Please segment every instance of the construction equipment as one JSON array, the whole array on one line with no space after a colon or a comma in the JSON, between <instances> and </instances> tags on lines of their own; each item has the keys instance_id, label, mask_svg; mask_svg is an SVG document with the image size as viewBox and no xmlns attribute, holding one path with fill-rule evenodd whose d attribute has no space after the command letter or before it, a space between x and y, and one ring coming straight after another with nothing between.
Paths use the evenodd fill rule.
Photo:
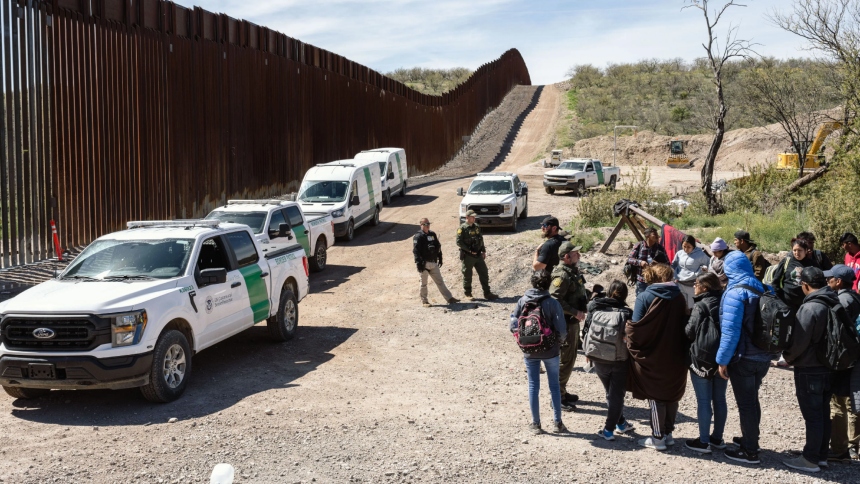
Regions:
<instances>
[{"instance_id":1,"label":"construction equipment","mask_svg":"<svg viewBox=\"0 0 860 484\"><path fill-rule=\"evenodd\" d=\"M666 163L669 168L690 168L692 164L685 152L685 146L689 141L677 140L672 140L668 143L669 149L669 155Z\"/></svg>"},{"instance_id":2,"label":"construction equipment","mask_svg":"<svg viewBox=\"0 0 860 484\"><path fill-rule=\"evenodd\" d=\"M551 155L549 159L544 159L544 167L550 167L557 166L561 163L562 159L563 151L561 150L552 150Z\"/></svg>"},{"instance_id":3,"label":"construction equipment","mask_svg":"<svg viewBox=\"0 0 860 484\"><path fill-rule=\"evenodd\" d=\"M826 160L823 151L825 139L834 131L839 129L843 126L841 122L834 121L822 123L815 138L810 145L806 155L804 169L815 169L825 164ZM782 153L778 154L777 169L799 169L799 155L796 153Z\"/></svg>"}]
</instances>

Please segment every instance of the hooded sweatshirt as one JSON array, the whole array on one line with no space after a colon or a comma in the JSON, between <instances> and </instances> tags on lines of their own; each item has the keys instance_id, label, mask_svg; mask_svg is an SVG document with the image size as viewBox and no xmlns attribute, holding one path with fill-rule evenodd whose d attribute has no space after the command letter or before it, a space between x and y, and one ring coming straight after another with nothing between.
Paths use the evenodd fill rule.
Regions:
<instances>
[{"instance_id":1,"label":"hooded sweatshirt","mask_svg":"<svg viewBox=\"0 0 860 484\"><path fill-rule=\"evenodd\" d=\"M688 254L682 250L676 253L672 266L675 272L675 279L681 282L693 282L699 274L703 272L702 267L708 267L710 260L708 256L699 247L695 247L693 251Z\"/></svg>"},{"instance_id":2,"label":"hooded sweatshirt","mask_svg":"<svg viewBox=\"0 0 860 484\"><path fill-rule=\"evenodd\" d=\"M528 354L524 354L525 358L536 359L550 359L559 355L559 345L558 341L564 341L567 337L567 326L563 310L560 303L549 295L549 291L532 288L527 290L525 294L519 300L514 311L510 316L510 324L509 328L512 334L518 330L519 318L526 303L530 301L534 301L542 297L544 298L541 302L542 313L546 321L558 336L556 344L551 348L542 352Z\"/></svg>"},{"instance_id":3,"label":"hooded sweatshirt","mask_svg":"<svg viewBox=\"0 0 860 484\"><path fill-rule=\"evenodd\" d=\"M819 267L815 259L810 254L802 260L798 260L791 255L789 255L779 263L773 274L773 284L777 294L787 304L796 310L803 303L805 296L801 288L800 275L803 269L807 267Z\"/></svg>"},{"instance_id":4,"label":"hooded sweatshirt","mask_svg":"<svg viewBox=\"0 0 860 484\"><path fill-rule=\"evenodd\" d=\"M742 285L750 286L761 292L765 292L765 287L755 276L752 265L746 255L737 250L727 254L724 259L724 269L728 280L728 284L721 301L720 308L720 318L721 338L716 360L719 365L728 365L735 357L758 361L770 361L772 355L752 344L748 335L752 333L753 325L760 298L757 294L747 289L737 286Z\"/></svg>"},{"instance_id":5,"label":"hooded sweatshirt","mask_svg":"<svg viewBox=\"0 0 860 484\"><path fill-rule=\"evenodd\" d=\"M805 296L803 303L798 310L790 345L783 353L786 361L798 368L824 367L816 355L816 347L823 337L827 325L830 308L841 304L836 292L826 286Z\"/></svg>"}]
</instances>

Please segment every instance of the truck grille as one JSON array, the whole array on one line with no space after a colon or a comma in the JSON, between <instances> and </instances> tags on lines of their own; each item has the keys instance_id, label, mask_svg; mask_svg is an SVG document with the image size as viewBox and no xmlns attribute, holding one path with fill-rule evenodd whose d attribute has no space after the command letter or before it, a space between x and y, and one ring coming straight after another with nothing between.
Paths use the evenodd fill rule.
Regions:
<instances>
[{"instance_id":1,"label":"truck grille","mask_svg":"<svg viewBox=\"0 0 860 484\"><path fill-rule=\"evenodd\" d=\"M499 205L469 205L468 209L475 211L478 217L490 215L500 215L502 212L502 207Z\"/></svg>"},{"instance_id":2,"label":"truck grille","mask_svg":"<svg viewBox=\"0 0 860 484\"><path fill-rule=\"evenodd\" d=\"M0 325L0 333L7 349L35 351L86 351L111 342L110 321L95 317L76 319L36 319L13 317L7 317ZM47 329L44 333L53 334L51 338L37 338L33 332L38 329Z\"/></svg>"},{"instance_id":3,"label":"truck grille","mask_svg":"<svg viewBox=\"0 0 860 484\"><path fill-rule=\"evenodd\" d=\"M549 176L545 177L546 181L553 183L566 183L570 180L566 177L552 177Z\"/></svg>"}]
</instances>

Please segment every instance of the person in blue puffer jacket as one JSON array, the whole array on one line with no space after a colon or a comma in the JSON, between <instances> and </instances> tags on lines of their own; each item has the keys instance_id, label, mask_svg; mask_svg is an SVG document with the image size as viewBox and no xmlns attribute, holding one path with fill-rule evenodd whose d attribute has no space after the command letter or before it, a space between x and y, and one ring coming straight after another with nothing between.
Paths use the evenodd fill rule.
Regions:
<instances>
[{"instance_id":1,"label":"person in blue puffer jacket","mask_svg":"<svg viewBox=\"0 0 860 484\"><path fill-rule=\"evenodd\" d=\"M759 305L759 294L740 285L748 286L760 292L765 292L765 286L756 278L750 260L741 251L733 251L726 255L724 261L724 270L728 280L727 288L721 300L720 313L721 340L716 360L719 366L719 377L730 380L738 408L742 437L733 439L738 448L725 451L726 458L749 464L759 464L759 442L761 411L758 393L763 379L769 370L771 359L776 356L756 347L748 335L752 333L755 315ZM767 286L768 292L773 290Z\"/></svg>"}]
</instances>

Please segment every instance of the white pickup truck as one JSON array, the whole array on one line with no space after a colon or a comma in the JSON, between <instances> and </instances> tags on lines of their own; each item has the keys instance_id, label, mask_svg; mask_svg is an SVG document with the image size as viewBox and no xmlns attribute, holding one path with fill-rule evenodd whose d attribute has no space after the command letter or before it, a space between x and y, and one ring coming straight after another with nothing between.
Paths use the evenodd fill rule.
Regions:
<instances>
[{"instance_id":1,"label":"white pickup truck","mask_svg":"<svg viewBox=\"0 0 860 484\"><path fill-rule=\"evenodd\" d=\"M281 342L292 338L298 325L298 303L308 292L308 267L303 250L298 244L264 254L248 226L209 220L128 222L129 229L106 235L94 241L58 276L0 304L0 384L10 396L26 399L45 395L51 389L116 389L140 387L144 397L153 402L169 402L179 397L186 387L192 370L192 355L265 320L272 338Z\"/></svg>"},{"instance_id":2,"label":"white pickup truck","mask_svg":"<svg viewBox=\"0 0 860 484\"><path fill-rule=\"evenodd\" d=\"M246 224L251 228L260 244L264 246L264 251L280 248L298 243L303 247L308 258L311 272L323 271L327 262L327 249L333 245L335 240L333 219L327 214L321 214L306 216L298 203L290 201L274 200L228 200L227 205L215 209L207 215L206 219Z\"/></svg>"},{"instance_id":3,"label":"white pickup truck","mask_svg":"<svg viewBox=\"0 0 860 484\"><path fill-rule=\"evenodd\" d=\"M620 178L620 168L603 166L601 160L591 159L572 159L561 162L557 169L551 170L545 173L543 183L546 193L551 194L558 190L567 190L574 191L578 196L583 196L588 188L604 186L614 190Z\"/></svg>"},{"instance_id":4,"label":"white pickup truck","mask_svg":"<svg viewBox=\"0 0 860 484\"><path fill-rule=\"evenodd\" d=\"M464 197L460 204L459 215L461 223L465 221L466 211L473 210L476 214L476 220L482 227L493 226L506 226L516 232L518 224L518 219L526 218L528 214L528 188L526 182L521 182L517 174L505 172L478 173L465 193L462 188L457 188L457 194Z\"/></svg>"}]
</instances>

